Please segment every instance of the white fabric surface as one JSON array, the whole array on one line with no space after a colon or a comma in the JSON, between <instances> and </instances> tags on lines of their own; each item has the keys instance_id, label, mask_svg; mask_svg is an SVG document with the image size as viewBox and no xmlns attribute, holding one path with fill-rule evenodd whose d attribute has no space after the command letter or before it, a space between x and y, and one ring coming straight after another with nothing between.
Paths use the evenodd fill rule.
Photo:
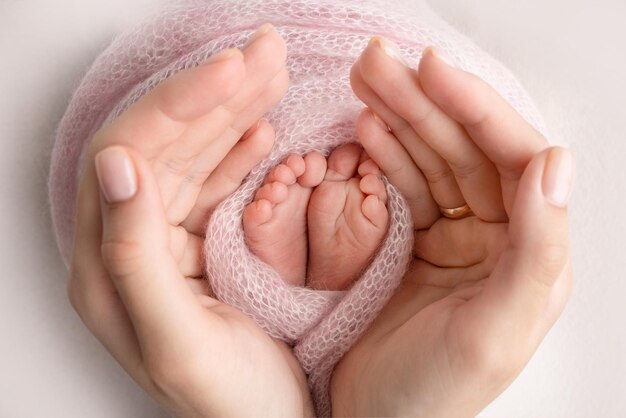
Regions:
<instances>
[{"instance_id":1,"label":"white fabric surface","mask_svg":"<svg viewBox=\"0 0 626 418\"><path fill-rule=\"evenodd\" d=\"M518 74L544 115L556 143L569 145L578 157L578 174L572 202L572 237L576 286L568 308L520 377L480 416L617 417L626 414L622 380L626 370L626 333L623 327L626 260L620 253L626 245L626 218L613 216L626 206L626 174L621 164L626 155L626 120L624 112L626 61L621 40L626 39L623 20L626 15L626 4L618 0L591 1L579 0L528 0L523 2L431 0L433 8ZM95 417L156 417L168 416L139 390L82 325L65 298L64 268L55 248L46 205L45 183L52 133L66 105L69 95L94 57L122 27L164 0L55 1L0 0L0 162L0 264L4 271L0 286L0 416Z\"/></svg>"}]
</instances>

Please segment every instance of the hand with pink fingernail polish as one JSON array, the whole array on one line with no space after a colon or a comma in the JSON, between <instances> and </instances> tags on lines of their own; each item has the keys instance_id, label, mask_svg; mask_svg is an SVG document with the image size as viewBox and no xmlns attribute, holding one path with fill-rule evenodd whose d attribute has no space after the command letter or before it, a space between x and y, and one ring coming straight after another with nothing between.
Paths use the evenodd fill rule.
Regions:
<instances>
[{"instance_id":1,"label":"hand with pink fingernail polish","mask_svg":"<svg viewBox=\"0 0 626 418\"><path fill-rule=\"evenodd\" d=\"M275 134L271 125L261 117L281 99L287 87L285 43L271 25L263 25L242 50L232 48L216 54L203 65L178 72L157 86L96 133L85 156L85 169L80 182L72 260L68 284L69 299L83 321L139 386L175 416L253 416L261 412L270 416L312 416L313 407L303 371L287 343L272 338L244 313L215 299L204 277L203 235L210 212L242 183L243 179L272 149ZM239 109L228 114L222 109Z\"/></svg>"}]
</instances>

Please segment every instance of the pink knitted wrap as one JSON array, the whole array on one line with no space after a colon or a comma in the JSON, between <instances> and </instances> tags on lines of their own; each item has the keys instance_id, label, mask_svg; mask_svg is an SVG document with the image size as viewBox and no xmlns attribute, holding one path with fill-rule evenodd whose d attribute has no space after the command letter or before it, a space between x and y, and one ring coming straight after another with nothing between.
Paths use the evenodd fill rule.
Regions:
<instances>
[{"instance_id":1,"label":"pink knitted wrap","mask_svg":"<svg viewBox=\"0 0 626 418\"><path fill-rule=\"evenodd\" d=\"M250 201L268 171L291 152L303 154L315 150L326 154L339 144L356 141L354 125L357 114L363 106L350 91L349 69L374 33L395 41L408 62L416 64L426 46L435 45L454 61L457 66L476 74L490 83L534 126L543 131L541 119L520 84L505 68L444 22L421 0L392 1L264 0L239 1L194 0L177 3L116 38L97 59L76 91L59 127L52 158L49 185L52 214L60 250L67 265L71 253L78 182L81 172L81 157L95 131L122 112L162 80L182 69L198 65L216 52L229 47L242 47L249 35L264 22L272 22L287 42L290 87L285 97L267 117L277 132L276 144L271 154L248 176L243 185L214 211L206 231L205 250L208 280L219 299L244 311L272 336L289 342L308 376L318 415L330 415L329 382L334 366L376 316L398 286L411 257L412 227L407 207L398 192L388 183L390 222L389 231L372 263L348 292L317 291L286 285L274 270L254 256L245 245L241 219L244 206Z\"/></svg>"}]
</instances>

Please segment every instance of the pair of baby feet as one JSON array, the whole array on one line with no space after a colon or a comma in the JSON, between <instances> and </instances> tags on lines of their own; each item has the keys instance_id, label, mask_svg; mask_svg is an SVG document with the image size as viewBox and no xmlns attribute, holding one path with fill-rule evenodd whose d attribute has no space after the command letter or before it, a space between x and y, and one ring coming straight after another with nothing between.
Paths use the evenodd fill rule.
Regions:
<instances>
[{"instance_id":1,"label":"pair of baby feet","mask_svg":"<svg viewBox=\"0 0 626 418\"><path fill-rule=\"evenodd\" d=\"M288 284L307 287L318 290L342 290L348 288L359 276L374 255L386 233L389 220L386 204L387 196L379 168L358 144L346 144L335 149L327 159L320 153L314 152L303 157L293 154L289 156L279 165L272 169L252 201L244 210L243 223L247 244L255 255L275 269Z\"/></svg>"}]
</instances>

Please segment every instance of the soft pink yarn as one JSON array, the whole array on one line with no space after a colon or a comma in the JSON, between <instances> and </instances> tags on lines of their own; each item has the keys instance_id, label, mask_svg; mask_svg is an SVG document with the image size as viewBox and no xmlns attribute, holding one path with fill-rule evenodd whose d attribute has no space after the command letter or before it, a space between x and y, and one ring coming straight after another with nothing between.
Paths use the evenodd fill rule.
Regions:
<instances>
[{"instance_id":1,"label":"soft pink yarn","mask_svg":"<svg viewBox=\"0 0 626 418\"><path fill-rule=\"evenodd\" d=\"M542 130L541 119L518 81L501 65L435 15L424 1L304 1L270 0L234 1L195 0L179 2L118 37L97 59L76 91L60 124L52 157L49 185L52 212L59 248L67 265L71 253L78 182L81 172L81 156L95 131L122 112L162 80L182 69L198 65L217 51L230 47L241 47L255 28L266 22L273 23L286 41L291 82L287 95L267 117L277 131L277 141L271 155L256 167L237 192L220 205L211 218L206 233L207 276L218 298L244 311L271 335L293 344L295 353L307 374L319 416L330 415L329 382L333 367L376 316L400 282L411 256L412 228L408 211L403 199L391 185L387 184L391 218L390 229L374 260L354 286L346 292L324 292L286 285L272 269L252 255L244 243L241 221L242 212L268 171L290 152L305 153L315 150L327 153L339 144L356 141L353 122L362 106L351 92L348 78L350 67L374 33L395 41L409 63L417 63L425 46L435 45L454 61L457 66L476 74L490 83L534 126Z\"/></svg>"}]
</instances>

